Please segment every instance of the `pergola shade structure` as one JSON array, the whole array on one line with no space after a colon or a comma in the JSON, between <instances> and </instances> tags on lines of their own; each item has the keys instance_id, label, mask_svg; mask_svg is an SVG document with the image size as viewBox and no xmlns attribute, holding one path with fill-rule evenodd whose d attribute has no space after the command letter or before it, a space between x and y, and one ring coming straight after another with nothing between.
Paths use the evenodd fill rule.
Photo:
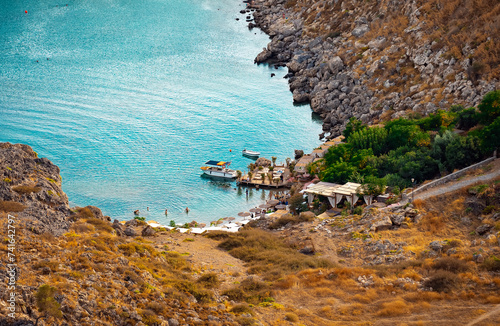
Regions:
<instances>
[{"instance_id":1,"label":"pergola shade structure","mask_svg":"<svg viewBox=\"0 0 500 326\"><path fill-rule=\"evenodd\" d=\"M349 182L343 185L325 182L320 182L318 183L309 185L303 192L308 195L308 203L311 204L314 198L314 195L321 195L327 197L330 203L335 208L339 202L344 198L353 206L357 202L359 198L357 195L357 189L362 185L358 183L353 183Z\"/></svg>"}]
</instances>

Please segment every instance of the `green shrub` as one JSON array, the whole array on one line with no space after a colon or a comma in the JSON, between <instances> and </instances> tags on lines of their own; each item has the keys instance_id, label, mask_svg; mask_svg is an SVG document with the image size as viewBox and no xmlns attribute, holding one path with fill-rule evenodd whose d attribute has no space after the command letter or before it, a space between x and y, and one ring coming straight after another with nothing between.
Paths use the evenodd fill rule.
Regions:
<instances>
[{"instance_id":1,"label":"green shrub","mask_svg":"<svg viewBox=\"0 0 500 326\"><path fill-rule=\"evenodd\" d=\"M134 219L140 221L145 221L146 218L145 217L135 216Z\"/></svg>"}]
</instances>

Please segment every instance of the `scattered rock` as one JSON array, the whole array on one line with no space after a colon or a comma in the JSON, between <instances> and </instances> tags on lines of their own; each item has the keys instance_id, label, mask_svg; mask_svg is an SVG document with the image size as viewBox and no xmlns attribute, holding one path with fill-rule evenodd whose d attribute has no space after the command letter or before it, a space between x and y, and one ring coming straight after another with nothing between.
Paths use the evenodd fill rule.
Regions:
<instances>
[{"instance_id":1,"label":"scattered rock","mask_svg":"<svg viewBox=\"0 0 500 326\"><path fill-rule=\"evenodd\" d=\"M486 234L489 231L493 228L493 225L487 224L483 224L478 227L477 226L476 230L475 230L477 234L482 235Z\"/></svg>"},{"instance_id":2,"label":"scattered rock","mask_svg":"<svg viewBox=\"0 0 500 326\"><path fill-rule=\"evenodd\" d=\"M443 248L443 245L441 241L432 241L429 245L429 247L433 250L437 252L441 252Z\"/></svg>"},{"instance_id":3,"label":"scattered rock","mask_svg":"<svg viewBox=\"0 0 500 326\"><path fill-rule=\"evenodd\" d=\"M137 235L136 231L131 227L130 226L126 228L124 232L125 235L133 237Z\"/></svg>"},{"instance_id":4,"label":"scattered rock","mask_svg":"<svg viewBox=\"0 0 500 326\"><path fill-rule=\"evenodd\" d=\"M150 225L147 225L147 226L143 228L142 233L141 231L142 236L154 236L156 232Z\"/></svg>"}]
</instances>

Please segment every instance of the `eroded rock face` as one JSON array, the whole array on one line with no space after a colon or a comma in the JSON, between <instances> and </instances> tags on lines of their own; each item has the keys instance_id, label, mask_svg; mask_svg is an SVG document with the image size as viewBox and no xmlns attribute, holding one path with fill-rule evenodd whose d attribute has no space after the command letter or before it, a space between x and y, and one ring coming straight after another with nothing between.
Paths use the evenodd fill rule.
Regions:
<instances>
[{"instance_id":1,"label":"eroded rock face","mask_svg":"<svg viewBox=\"0 0 500 326\"><path fill-rule=\"evenodd\" d=\"M57 236L68 230L70 223L66 218L70 213L67 195L61 189L60 169L45 158L38 158L37 154L29 146L20 144L0 143L0 211L17 216L27 229L39 234L46 232L50 232Z\"/></svg>"},{"instance_id":2,"label":"eroded rock face","mask_svg":"<svg viewBox=\"0 0 500 326\"><path fill-rule=\"evenodd\" d=\"M486 93L500 87L499 77L473 81L470 73L474 63L469 58L475 51L468 46L462 48L463 59L455 59L446 55L451 48L437 46L431 38L423 37L426 21L414 2L406 1L391 4L391 10L409 18L409 27L402 32L405 38L397 35L388 36L376 30L376 22L387 14L385 8L358 8L346 15L346 1L336 1L328 11L329 21L322 20L325 10L323 1L303 1L295 6L284 0L253 0L248 7L255 10L252 27L259 27L271 37L271 41L256 58L255 62L287 67L289 72L286 76L295 103L310 103L312 110L320 115L324 122L322 137L332 138L340 134L350 117L355 117L368 124L382 115L398 118L410 110L424 115L459 103L466 107L477 105ZM332 33L319 36L310 30L318 30L327 25L331 27ZM408 69L415 69L414 76L403 72ZM368 32L375 35L372 39L364 39Z\"/></svg>"}]
</instances>

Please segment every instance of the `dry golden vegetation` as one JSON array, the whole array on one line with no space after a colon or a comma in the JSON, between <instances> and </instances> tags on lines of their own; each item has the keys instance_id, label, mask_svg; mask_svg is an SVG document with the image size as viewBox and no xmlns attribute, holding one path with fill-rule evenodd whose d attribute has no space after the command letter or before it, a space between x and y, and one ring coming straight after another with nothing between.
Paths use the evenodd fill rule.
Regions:
<instances>
[{"instance_id":1,"label":"dry golden vegetation","mask_svg":"<svg viewBox=\"0 0 500 326\"><path fill-rule=\"evenodd\" d=\"M220 240L219 247L246 262L249 272L255 274L254 278L224 292L231 300L243 302L241 309L253 306L255 317L271 325L296 323L306 325L463 325L480 317L486 318L476 325L494 325L500 323L500 310L495 310L500 298L500 252L498 237L486 239L475 231L478 226L489 223L495 225L497 236L500 226L492 217L500 208L498 195L500 182L496 180L484 185L478 185L445 196L425 201L416 200L415 205L421 216L420 222L410 223L409 227L370 234L367 239L389 240L393 243L404 241L404 253L414 252L408 259L393 264L367 265L363 258L370 254L364 247L362 235L354 232L346 236L338 235L321 243L326 234L308 232L317 221L295 224L296 221L289 221L296 235L300 228L312 238L318 250L315 256L307 256L297 253L297 248L288 230L270 233L262 230L250 229L237 234L213 233L206 236ZM336 259L337 263L321 259L328 247L350 244L359 249L354 256ZM479 199L490 206L477 214L468 208L473 199ZM441 251L434 251L428 245L435 240L442 244ZM354 221L361 221L359 215ZM320 242L324 247L318 248Z\"/></svg>"},{"instance_id":2,"label":"dry golden vegetation","mask_svg":"<svg viewBox=\"0 0 500 326\"><path fill-rule=\"evenodd\" d=\"M71 325L90 325L97 322L101 325L118 325L137 324L137 315L141 316L144 325L159 325L162 321L172 317L188 323L195 314L206 324L216 325L224 320L226 324L236 324L237 315L232 321L222 315L226 310L226 306L217 308L215 297L220 282L217 274L200 272L191 265L183 254L174 251L162 250L166 247L149 240L139 237L133 239L115 236L110 223L91 217L85 218L85 210L81 210L78 220L65 235L56 237L49 233L37 235L23 229L22 225L16 225L16 241L19 271L18 294L26 299L17 302L24 313L18 314L19 319L33 319L44 312L36 313L34 294L42 285L46 284L55 289L55 297L59 302L57 311L61 311L64 317L58 318L54 314L40 320L39 325L60 325L64 320ZM6 256L8 239L4 238L0 249ZM6 229L6 214L0 213L2 227ZM214 317L213 322L208 322L207 315Z\"/></svg>"}]
</instances>

